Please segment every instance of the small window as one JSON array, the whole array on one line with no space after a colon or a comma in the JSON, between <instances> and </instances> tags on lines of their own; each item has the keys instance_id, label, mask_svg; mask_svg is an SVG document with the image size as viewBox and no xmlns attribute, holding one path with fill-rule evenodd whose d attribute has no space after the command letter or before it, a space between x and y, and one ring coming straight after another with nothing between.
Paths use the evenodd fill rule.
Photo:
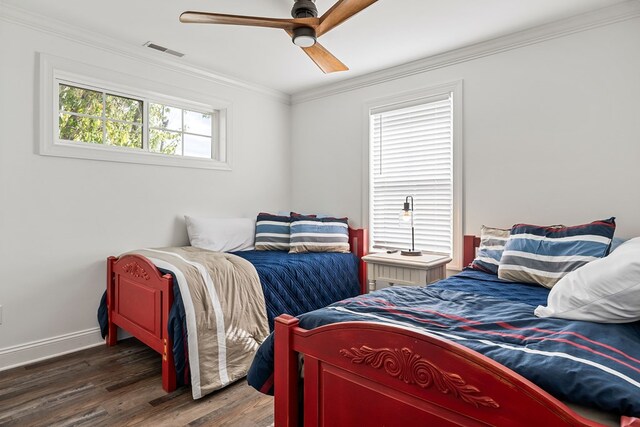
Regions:
<instances>
[{"instance_id":1,"label":"small window","mask_svg":"<svg viewBox=\"0 0 640 427\"><path fill-rule=\"evenodd\" d=\"M121 162L209 169L230 170L230 146L228 124L231 119L231 106L229 102L213 98L206 93L161 83L40 53L40 126L39 155ZM82 75L72 70L82 70Z\"/></svg>"},{"instance_id":2,"label":"small window","mask_svg":"<svg viewBox=\"0 0 640 427\"><path fill-rule=\"evenodd\" d=\"M159 154L212 159L215 154L213 134L214 112L193 111L170 105L148 102L148 116L146 121L143 113L146 100L133 98L59 82L59 126L58 138L63 141L87 143L139 149ZM144 127L148 129L146 141Z\"/></svg>"}]
</instances>

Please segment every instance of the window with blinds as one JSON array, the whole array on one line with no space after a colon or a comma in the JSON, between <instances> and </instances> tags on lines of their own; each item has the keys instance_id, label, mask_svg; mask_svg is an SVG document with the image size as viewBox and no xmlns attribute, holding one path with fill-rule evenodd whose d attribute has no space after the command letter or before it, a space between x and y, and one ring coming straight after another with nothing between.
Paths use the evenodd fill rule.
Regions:
<instances>
[{"instance_id":1,"label":"window with blinds","mask_svg":"<svg viewBox=\"0 0 640 427\"><path fill-rule=\"evenodd\" d=\"M453 249L453 127L452 92L441 96L384 108L375 108L370 111L370 237L372 248L408 249L411 245L411 228L401 224L400 216L406 196L414 196L414 208L415 248L421 250L452 255Z\"/></svg>"}]
</instances>

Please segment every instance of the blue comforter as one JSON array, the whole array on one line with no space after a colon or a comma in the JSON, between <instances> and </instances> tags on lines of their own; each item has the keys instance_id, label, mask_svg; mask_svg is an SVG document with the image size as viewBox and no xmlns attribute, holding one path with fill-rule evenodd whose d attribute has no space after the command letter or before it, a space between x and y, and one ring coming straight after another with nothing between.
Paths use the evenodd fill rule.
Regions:
<instances>
[{"instance_id":1,"label":"blue comforter","mask_svg":"<svg viewBox=\"0 0 640 427\"><path fill-rule=\"evenodd\" d=\"M305 253L291 254L281 251L244 251L233 253L252 263L257 270L264 293L270 330L273 330L274 318L281 314L286 313L296 316L328 305L342 299L359 295L358 266L358 261L356 256L352 254L334 253Z\"/></svg>"},{"instance_id":2,"label":"blue comforter","mask_svg":"<svg viewBox=\"0 0 640 427\"><path fill-rule=\"evenodd\" d=\"M350 253L308 253L292 254L282 251L244 251L233 253L252 263L256 269L264 292L269 328L273 330L274 318L281 314L286 313L294 316L323 307L340 300L358 295L360 287L358 279L358 258ZM178 385L188 384L190 379L188 363L186 316L176 277L171 272L160 269L163 274L171 274L173 278L174 303L170 311L169 324L169 333L173 342L173 352L177 375ZM102 298L98 312L98 317L103 337L106 336L107 323L106 292Z\"/></svg>"},{"instance_id":3,"label":"blue comforter","mask_svg":"<svg viewBox=\"0 0 640 427\"><path fill-rule=\"evenodd\" d=\"M623 415L640 417L640 323L620 324L601 324L589 322L536 318L533 313L535 306L546 303L548 290L539 286L500 281L495 275L468 270L428 287L393 287L341 301L328 307L300 316L300 326L309 329L335 322L354 321L380 321L424 330L451 340L486 355L527 378L560 399ZM273 339L272 334L260 348L249 372L248 380L250 385L263 392L272 393Z\"/></svg>"}]
</instances>

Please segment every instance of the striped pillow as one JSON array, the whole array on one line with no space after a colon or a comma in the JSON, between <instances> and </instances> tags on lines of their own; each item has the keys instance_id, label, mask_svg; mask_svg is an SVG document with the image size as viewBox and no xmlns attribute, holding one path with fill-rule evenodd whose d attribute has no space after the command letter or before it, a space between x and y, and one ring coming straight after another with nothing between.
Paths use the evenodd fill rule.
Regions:
<instances>
[{"instance_id":1,"label":"striped pillow","mask_svg":"<svg viewBox=\"0 0 640 427\"><path fill-rule=\"evenodd\" d=\"M339 252L346 253L350 252L348 237L348 222L347 218L315 218L307 216L292 217L291 228L290 253L319 252Z\"/></svg>"},{"instance_id":2,"label":"striped pillow","mask_svg":"<svg viewBox=\"0 0 640 427\"><path fill-rule=\"evenodd\" d=\"M267 213L259 213L256 222L255 250L280 250L285 251L290 249L290 216L285 216L275 215Z\"/></svg>"},{"instance_id":3,"label":"striped pillow","mask_svg":"<svg viewBox=\"0 0 640 427\"><path fill-rule=\"evenodd\" d=\"M487 227L483 225L481 231L481 241L475 258L470 266L471 268L487 272L498 275L498 268L505 246L510 234L510 229L503 229Z\"/></svg>"},{"instance_id":4,"label":"striped pillow","mask_svg":"<svg viewBox=\"0 0 640 427\"><path fill-rule=\"evenodd\" d=\"M551 288L564 276L570 272L592 261L607 255L615 230L615 217L609 219L571 227L557 226L546 227L523 224L518 224L513 226L499 265L498 274L499 278L511 281L535 283Z\"/></svg>"}]
</instances>

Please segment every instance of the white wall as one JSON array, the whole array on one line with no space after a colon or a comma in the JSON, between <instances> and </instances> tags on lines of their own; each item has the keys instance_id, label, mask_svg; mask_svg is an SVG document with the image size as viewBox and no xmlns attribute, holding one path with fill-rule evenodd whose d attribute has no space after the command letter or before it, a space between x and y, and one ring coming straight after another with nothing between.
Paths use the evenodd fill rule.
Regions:
<instances>
[{"instance_id":1,"label":"white wall","mask_svg":"<svg viewBox=\"0 0 640 427\"><path fill-rule=\"evenodd\" d=\"M290 106L268 95L201 79L0 20L0 254L2 322L0 329L0 367L100 342L95 315L99 298L105 286L105 257L135 248L187 244L182 214L252 216L259 210L292 209L350 216L354 225L367 225L362 203L364 168L362 162L365 137L363 107L367 101L462 78L464 82L464 228L467 233L477 232L483 223L506 227L517 221L572 224L617 215L620 236L640 236L640 199L635 188L640 179L640 80L637 73L640 68L640 19L634 19L466 62ZM226 99L233 103L233 172L116 163L40 156L34 153L37 100L36 51L52 54Z\"/></svg>"},{"instance_id":2,"label":"white wall","mask_svg":"<svg viewBox=\"0 0 640 427\"><path fill-rule=\"evenodd\" d=\"M96 315L99 300L105 288L105 257L136 248L188 244L182 215L186 214L216 216L255 216L259 210L282 210L290 207L290 106L275 97L243 88L214 83L211 79L202 79L0 20L0 203L0 258L2 277L0 284L0 305L4 306L0 330L0 368L26 360L99 342ZM37 91L36 51L47 53L225 99L233 103L232 172L97 161L42 156L35 154Z\"/></svg>"},{"instance_id":3,"label":"white wall","mask_svg":"<svg viewBox=\"0 0 640 427\"><path fill-rule=\"evenodd\" d=\"M628 237L640 235L640 198L635 188L640 179L640 36L640 19L634 19L593 29L445 67L312 100L295 103L292 110L293 190L292 204L295 210L328 212L349 216L356 225L367 225L366 210L361 203L367 164L363 164L366 136L364 106L368 101L460 79L464 79L463 126L463 220L465 234L478 233L482 224L507 227L517 222L545 224L576 224L612 216L619 218L617 235Z\"/></svg>"}]
</instances>

